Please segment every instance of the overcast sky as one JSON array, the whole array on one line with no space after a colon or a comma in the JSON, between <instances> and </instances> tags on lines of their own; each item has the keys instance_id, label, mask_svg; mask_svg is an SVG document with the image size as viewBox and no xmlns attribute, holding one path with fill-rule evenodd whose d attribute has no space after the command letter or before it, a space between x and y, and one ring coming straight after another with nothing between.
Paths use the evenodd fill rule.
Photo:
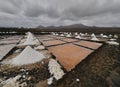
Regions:
<instances>
[{"instance_id":1,"label":"overcast sky","mask_svg":"<svg viewBox=\"0 0 120 87\"><path fill-rule=\"evenodd\" d=\"M120 26L120 0L0 0L0 26L11 27L17 27L15 26L22 27L35 27L39 25L47 26L54 25L58 26L59 25L65 25L82 23L87 25L104 26Z\"/></svg>"}]
</instances>

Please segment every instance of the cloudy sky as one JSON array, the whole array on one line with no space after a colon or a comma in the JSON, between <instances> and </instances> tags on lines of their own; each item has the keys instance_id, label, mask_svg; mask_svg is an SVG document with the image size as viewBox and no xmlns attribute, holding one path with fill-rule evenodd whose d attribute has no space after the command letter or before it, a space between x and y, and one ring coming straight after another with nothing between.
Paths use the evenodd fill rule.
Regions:
<instances>
[{"instance_id":1,"label":"cloudy sky","mask_svg":"<svg viewBox=\"0 0 120 87\"><path fill-rule=\"evenodd\" d=\"M35 27L39 25L48 26L54 25L56 26L61 25L65 25L82 23L87 25L106 26L120 26L120 0L0 0L0 26L11 27L31 27Z\"/></svg>"}]
</instances>

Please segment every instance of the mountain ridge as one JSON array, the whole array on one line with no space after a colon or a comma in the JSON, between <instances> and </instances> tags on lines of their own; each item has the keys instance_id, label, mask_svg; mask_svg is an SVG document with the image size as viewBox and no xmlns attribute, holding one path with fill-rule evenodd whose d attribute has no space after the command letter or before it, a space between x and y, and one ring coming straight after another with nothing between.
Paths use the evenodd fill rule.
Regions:
<instances>
[{"instance_id":1,"label":"mountain ridge","mask_svg":"<svg viewBox=\"0 0 120 87\"><path fill-rule=\"evenodd\" d=\"M60 26L49 26L45 27L40 25L35 28L50 28L48 29L55 28L85 28L92 27L94 26L89 26L82 24L74 24L70 25Z\"/></svg>"}]
</instances>

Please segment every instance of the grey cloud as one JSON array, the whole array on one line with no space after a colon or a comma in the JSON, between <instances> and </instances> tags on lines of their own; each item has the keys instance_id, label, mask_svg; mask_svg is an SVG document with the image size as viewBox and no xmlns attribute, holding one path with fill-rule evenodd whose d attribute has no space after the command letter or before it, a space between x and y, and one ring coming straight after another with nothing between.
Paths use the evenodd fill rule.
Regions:
<instances>
[{"instance_id":1,"label":"grey cloud","mask_svg":"<svg viewBox=\"0 0 120 87\"><path fill-rule=\"evenodd\" d=\"M108 26L119 26L120 24L120 8L120 0L0 0L0 26L18 26L33 27L41 24L42 25L48 26L49 25L65 25L77 23L84 23L88 25Z\"/></svg>"},{"instance_id":2,"label":"grey cloud","mask_svg":"<svg viewBox=\"0 0 120 87\"><path fill-rule=\"evenodd\" d=\"M115 0L104 0L107 1L102 4L102 3L100 5L99 1L100 3L100 0L87 0L85 1L89 1L88 2L84 4L85 3L79 4L81 3L76 3L72 6L68 8L63 11L64 17L62 18L67 19L73 19L71 20L75 19L76 21L76 19L88 16L91 17L89 16L101 15L99 14L111 13L109 14L114 13L119 13L120 11L119 7L120 9L120 2L118 1L119 2L115 2ZM101 0L101 2L103 1Z\"/></svg>"},{"instance_id":3,"label":"grey cloud","mask_svg":"<svg viewBox=\"0 0 120 87\"><path fill-rule=\"evenodd\" d=\"M0 12L2 12L10 14L15 14L19 13L22 9L20 9L22 5L22 1L24 0L0 0Z\"/></svg>"},{"instance_id":4,"label":"grey cloud","mask_svg":"<svg viewBox=\"0 0 120 87\"><path fill-rule=\"evenodd\" d=\"M28 6L24 12L25 15L29 17L37 17L43 14L45 14L45 10L41 7L33 6L29 6L29 8Z\"/></svg>"},{"instance_id":5,"label":"grey cloud","mask_svg":"<svg viewBox=\"0 0 120 87\"><path fill-rule=\"evenodd\" d=\"M43 2L39 3L38 2L32 3L34 2L29 2L27 1L26 7L24 11L25 16L32 17L38 17L42 15L43 15L54 18L55 16L55 18L58 17L59 17L59 13L56 8L51 6L52 5L45 6L41 5L42 3Z\"/></svg>"}]
</instances>

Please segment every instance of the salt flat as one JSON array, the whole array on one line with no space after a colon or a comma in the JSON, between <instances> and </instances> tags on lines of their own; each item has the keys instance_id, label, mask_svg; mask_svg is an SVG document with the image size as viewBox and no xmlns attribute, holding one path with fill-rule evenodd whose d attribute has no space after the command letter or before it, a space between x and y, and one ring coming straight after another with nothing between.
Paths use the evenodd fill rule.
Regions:
<instances>
[{"instance_id":1,"label":"salt flat","mask_svg":"<svg viewBox=\"0 0 120 87\"><path fill-rule=\"evenodd\" d=\"M8 45L0 45L0 60L2 60L2 59L10 50L14 48L15 44L12 44Z\"/></svg>"}]
</instances>

